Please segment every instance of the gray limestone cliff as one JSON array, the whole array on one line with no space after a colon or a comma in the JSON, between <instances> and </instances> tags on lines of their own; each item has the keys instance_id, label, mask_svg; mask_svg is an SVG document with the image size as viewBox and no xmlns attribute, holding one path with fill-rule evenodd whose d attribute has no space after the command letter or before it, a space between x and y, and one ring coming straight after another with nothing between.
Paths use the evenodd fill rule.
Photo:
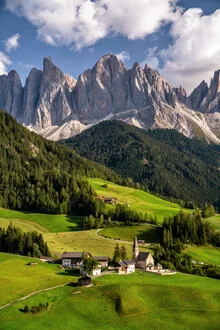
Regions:
<instances>
[{"instance_id":1,"label":"gray limestone cliff","mask_svg":"<svg viewBox=\"0 0 220 330\"><path fill-rule=\"evenodd\" d=\"M12 70L13 71L10 71L8 75L4 75L0 76L0 108L4 110L9 113L19 121L22 116L22 110L23 94L23 90L19 75L18 75L16 71Z\"/></svg>"},{"instance_id":2,"label":"gray limestone cliff","mask_svg":"<svg viewBox=\"0 0 220 330\"><path fill-rule=\"evenodd\" d=\"M220 112L220 70L216 71L215 70L214 76L211 80L210 86L204 81L195 89L194 90L188 98L188 105L192 107L194 109L203 113L211 113Z\"/></svg>"},{"instance_id":3,"label":"gray limestone cliff","mask_svg":"<svg viewBox=\"0 0 220 330\"><path fill-rule=\"evenodd\" d=\"M219 127L216 128L216 116L208 116L219 110L220 98L220 86L219 71L216 72L209 88L205 82L201 83L187 99L185 90L181 87L172 89L162 76L148 65L143 68L137 62L128 70L114 54L109 54L102 57L92 68L87 70L76 79L64 73L54 65L49 57L45 57L42 71L33 68L30 73L23 88L17 73L13 70L7 75L0 76L0 107L11 114L21 123L48 138L56 140L76 134L101 120L110 119L119 119L142 128L173 128L192 138L198 130L206 137L208 141L220 142L216 136ZM198 115L194 110L204 112Z\"/></svg>"}]
</instances>

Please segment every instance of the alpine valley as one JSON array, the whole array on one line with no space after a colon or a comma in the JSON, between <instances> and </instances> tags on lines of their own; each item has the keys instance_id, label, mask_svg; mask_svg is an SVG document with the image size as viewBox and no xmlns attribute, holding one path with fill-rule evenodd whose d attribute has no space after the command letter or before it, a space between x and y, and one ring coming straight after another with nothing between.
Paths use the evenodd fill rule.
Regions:
<instances>
[{"instance_id":1,"label":"alpine valley","mask_svg":"<svg viewBox=\"0 0 220 330\"><path fill-rule=\"evenodd\" d=\"M92 68L87 70L76 79L64 73L54 65L49 57L44 58L43 72L33 67L23 87L16 71L12 71L7 75L0 76L0 108L12 115L20 123L48 139L55 140L68 138L77 134L103 120L112 119L122 120L129 124L145 129L154 128L163 128L174 129L191 138L196 137L202 138L211 143L220 144L220 70L216 71L209 87L204 80L187 98L186 92L182 87L172 88L159 73L146 64L144 70L137 61L129 70L114 54L109 54L102 57Z\"/></svg>"}]
</instances>

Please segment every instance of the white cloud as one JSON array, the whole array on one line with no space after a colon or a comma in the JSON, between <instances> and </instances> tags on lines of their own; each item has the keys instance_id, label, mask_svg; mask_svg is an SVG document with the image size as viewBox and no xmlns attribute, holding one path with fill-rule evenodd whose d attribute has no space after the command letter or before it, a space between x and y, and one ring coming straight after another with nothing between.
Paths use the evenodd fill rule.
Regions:
<instances>
[{"instance_id":1,"label":"white cloud","mask_svg":"<svg viewBox=\"0 0 220 330\"><path fill-rule=\"evenodd\" d=\"M2 52L0 50L0 75L8 73L7 72L7 66L11 64L12 63L8 56Z\"/></svg>"},{"instance_id":2,"label":"white cloud","mask_svg":"<svg viewBox=\"0 0 220 330\"><path fill-rule=\"evenodd\" d=\"M116 55L120 61L124 62L123 63L128 60L130 60L130 55L128 51L123 51L118 54L116 54Z\"/></svg>"},{"instance_id":3,"label":"white cloud","mask_svg":"<svg viewBox=\"0 0 220 330\"><path fill-rule=\"evenodd\" d=\"M6 8L16 14L24 17L37 27L38 37L47 43L58 46L63 45L69 46L78 49L95 44L97 41L111 34L120 34L130 39L144 38L147 35L155 32L163 25L174 20L178 17L180 9L175 6L177 0L98 0L46 0L33 0L29 1L23 0L5 0Z\"/></svg>"},{"instance_id":4,"label":"white cloud","mask_svg":"<svg viewBox=\"0 0 220 330\"><path fill-rule=\"evenodd\" d=\"M158 48L156 47L152 47L154 48L148 48L147 53L147 55L145 59L141 64L142 67L144 67L146 63L150 65L152 69L158 70L159 68L158 50Z\"/></svg>"},{"instance_id":5,"label":"white cloud","mask_svg":"<svg viewBox=\"0 0 220 330\"><path fill-rule=\"evenodd\" d=\"M179 16L180 8L176 8L176 0L108 0L99 0L102 5L106 4L107 8L106 12L103 16L105 23L111 31L121 34L127 37L132 40L135 39L141 39L148 35L153 33L159 29L163 25L169 22L173 21Z\"/></svg>"},{"instance_id":6,"label":"white cloud","mask_svg":"<svg viewBox=\"0 0 220 330\"><path fill-rule=\"evenodd\" d=\"M20 35L17 33L15 34L6 40L5 44L5 48L7 52L10 52L11 50L15 50L19 45L18 39L19 41Z\"/></svg>"},{"instance_id":7,"label":"white cloud","mask_svg":"<svg viewBox=\"0 0 220 330\"><path fill-rule=\"evenodd\" d=\"M189 93L204 79L208 82L216 69L220 69L220 10L216 10L212 15L204 16L202 10L198 8L191 8L184 13L178 20L173 23L171 32L174 42L168 49L161 51L161 58L165 61L164 66L161 72L173 86L179 86L180 84L186 88Z\"/></svg>"}]
</instances>

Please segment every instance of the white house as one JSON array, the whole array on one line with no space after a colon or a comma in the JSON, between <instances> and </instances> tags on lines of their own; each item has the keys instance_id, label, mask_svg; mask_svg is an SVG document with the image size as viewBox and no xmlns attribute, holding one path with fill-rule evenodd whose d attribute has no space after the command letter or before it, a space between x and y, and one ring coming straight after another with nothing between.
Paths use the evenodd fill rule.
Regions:
<instances>
[{"instance_id":1,"label":"white house","mask_svg":"<svg viewBox=\"0 0 220 330\"><path fill-rule=\"evenodd\" d=\"M118 266L117 264L116 269L118 273L119 274L129 274L135 272L135 262L132 260L121 260L123 261L119 261L117 262Z\"/></svg>"},{"instance_id":2,"label":"white house","mask_svg":"<svg viewBox=\"0 0 220 330\"><path fill-rule=\"evenodd\" d=\"M99 266L95 266L97 267L93 269L92 272L92 276L97 276L101 275L101 265L97 265Z\"/></svg>"},{"instance_id":3,"label":"white house","mask_svg":"<svg viewBox=\"0 0 220 330\"><path fill-rule=\"evenodd\" d=\"M88 252L66 252L61 255L62 262L62 266L65 267L75 267L79 266L82 261L84 255L90 256L90 253Z\"/></svg>"}]
</instances>

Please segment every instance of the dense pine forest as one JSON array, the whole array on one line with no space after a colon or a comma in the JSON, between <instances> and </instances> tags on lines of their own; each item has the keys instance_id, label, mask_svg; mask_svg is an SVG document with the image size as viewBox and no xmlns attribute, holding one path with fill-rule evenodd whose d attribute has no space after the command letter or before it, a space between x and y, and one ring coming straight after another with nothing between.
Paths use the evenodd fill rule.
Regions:
<instances>
[{"instance_id":1,"label":"dense pine forest","mask_svg":"<svg viewBox=\"0 0 220 330\"><path fill-rule=\"evenodd\" d=\"M24 233L21 229L14 226L10 223L6 229L0 227L0 252L3 252L17 254L34 257L40 258L42 256L50 256L50 252L48 248L47 244L44 240L42 234L38 234L37 232L33 231Z\"/></svg>"},{"instance_id":2,"label":"dense pine forest","mask_svg":"<svg viewBox=\"0 0 220 330\"><path fill-rule=\"evenodd\" d=\"M96 199L95 195L85 177L98 177L108 179L120 183L120 177L112 171L99 164L87 160L78 155L73 151L56 143L46 140L34 133L21 126L9 115L0 111L0 207L46 213L60 213L95 214L97 210L102 207L102 201Z\"/></svg>"},{"instance_id":3,"label":"dense pine forest","mask_svg":"<svg viewBox=\"0 0 220 330\"><path fill-rule=\"evenodd\" d=\"M193 263L191 256L184 252L186 244L205 245L208 243L218 247L220 246L220 234L215 232L214 227L202 219L203 214L197 209L191 214L187 214L182 211L173 217L165 218L162 225L162 230L160 242L155 249L154 254L156 261L160 261L165 268L177 269L183 272L199 275L217 278L220 279L220 272L219 267L211 265Z\"/></svg>"},{"instance_id":4,"label":"dense pine forest","mask_svg":"<svg viewBox=\"0 0 220 330\"><path fill-rule=\"evenodd\" d=\"M188 202L192 201L201 207L205 202L218 204L220 193L220 151L217 147L208 145L205 141L192 140L173 130L152 130L146 131L119 121L105 121L68 140L62 141L67 146L76 150L81 155L90 159L101 163L119 173L124 179L124 184L132 185L134 181L136 187L170 198L179 199Z\"/></svg>"}]
</instances>

